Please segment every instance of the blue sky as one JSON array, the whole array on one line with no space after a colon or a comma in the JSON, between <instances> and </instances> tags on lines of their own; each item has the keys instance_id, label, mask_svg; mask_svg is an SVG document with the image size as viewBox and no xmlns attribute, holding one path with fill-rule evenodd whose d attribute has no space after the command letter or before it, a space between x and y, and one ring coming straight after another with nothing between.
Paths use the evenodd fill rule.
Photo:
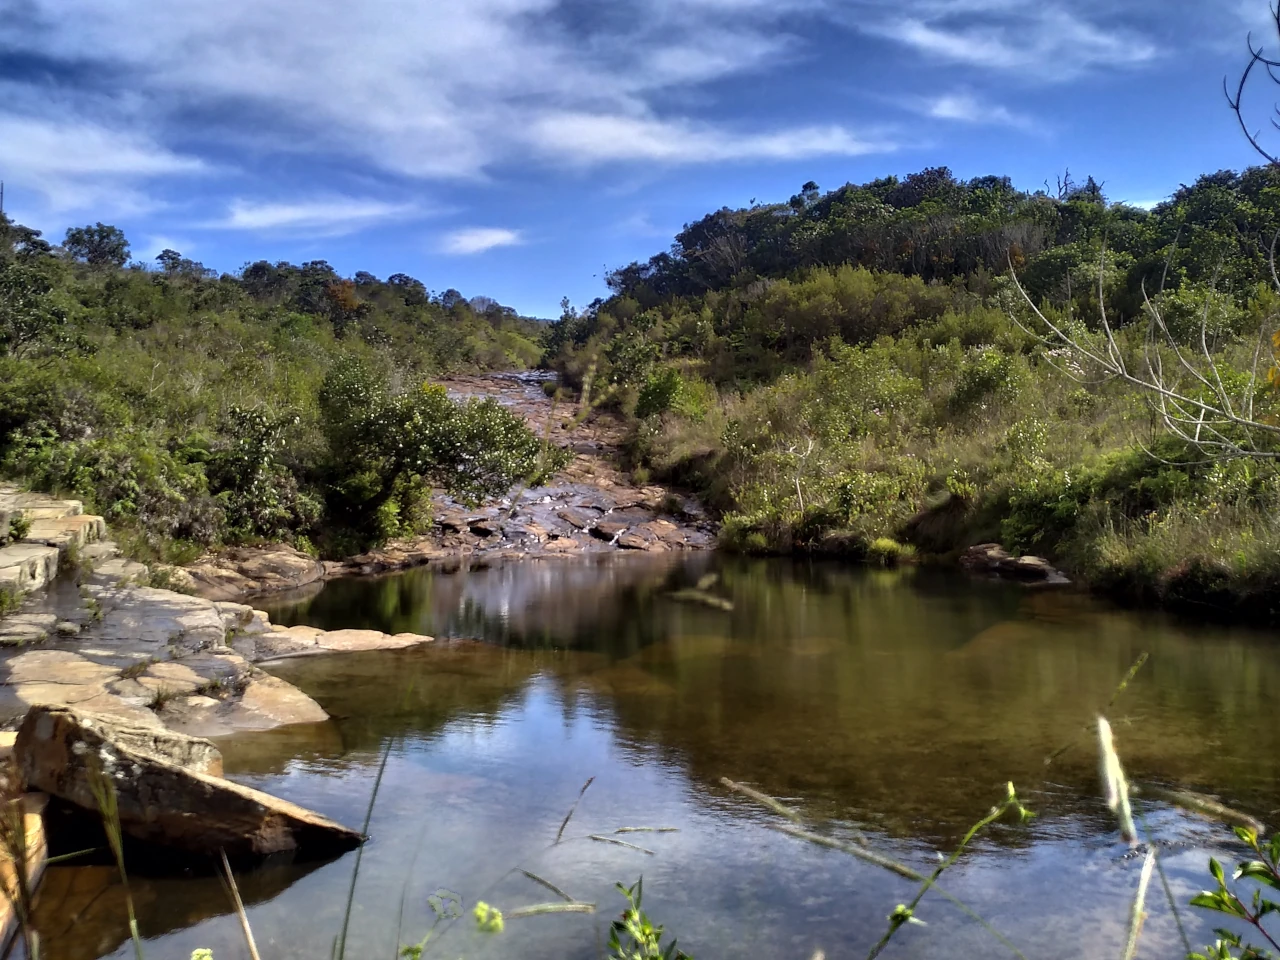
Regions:
<instances>
[{"instance_id":1,"label":"blue sky","mask_svg":"<svg viewBox=\"0 0 1280 960\"><path fill-rule=\"evenodd\" d=\"M125 0L0 0L0 168L9 213L58 240L67 226L102 220L124 228L139 259L170 247L223 271L253 259L328 259L340 272L409 273L433 288L488 295L532 315L553 316L563 295L580 304L604 292L602 272L666 248L681 225L723 205L785 199L811 178L824 188L944 163L962 177L999 173L1030 189L1070 168L1074 176L1095 175L1112 199L1150 204L1203 172L1255 162L1222 99L1221 78L1240 72L1249 29L1280 52L1265 0L345 0L185 0L161 5ZM1260 84L1248 102L1259 126L1276 97Z\"/></svg>"}]
</instances>

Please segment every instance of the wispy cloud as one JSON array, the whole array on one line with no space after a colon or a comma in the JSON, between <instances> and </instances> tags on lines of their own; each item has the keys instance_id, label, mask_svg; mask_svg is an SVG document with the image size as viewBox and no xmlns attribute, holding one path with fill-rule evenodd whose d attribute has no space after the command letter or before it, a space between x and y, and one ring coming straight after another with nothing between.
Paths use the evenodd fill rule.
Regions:
<instances>
[{"instance_id":1,"label":"wispy cloud","mask_svg":"<svg viewBox=\"0 0 1280 960\"><path fill-rule=\"evenodd\" d=\"M204 173L209 167L203 160L174 152L142 134L110 129L97 123L74 118L48 119L0 113L0 166L11 186L41 194L49 211L60 212L94 205L110 213L135 211L155 204L138 186L153 178Z\"/></svg>"},{"instance_id":2,"label":"wispy cloud","mask_svg":"<svg viewBox=\"0 0 1280 960\"><path fill-rule=\"evenodd\" d=\"M1126 6L1103 0L628 0L593 5L567 0L480 0L409 4L394 0L186 0L141 23L124 4L87 0L21 0L22 14L5 23L0 53L39 59L41 70L0 85L0 166L16 188L31 188L51 211L144 209L176 178L228 174L217 203L270 188L232 178L281 168L320 185L332 169L359 176L360 190L391 198L407 179L467 181L463 188L521 174L533 160L542 168L670 167L734 161L787 162L893 151L900 137L823 99L820 79L797 96L795 114L765 110L734 86L830 57L818 35L841 31L961 77L960 84L987 70L1018 82L1054 80L1151 61L1159 50ZM340 196L300 201L237 200L207 226L244 231L345 233L415 215L413 205ZM926 115L951 121L1022 126L1025 117L954 97L935 97ZM1192 4L1203 0L1133 0L1153 23L1166 3ZM190 192L208 211L208 193Z\"/></svg>"},{"instance_id":3,"label":"wispy cloud","mask_svg":"<svg viewBox=\"0 0 1280 960\"><path fill-rule=\"evenodd\" d=\"M524 242L521 231L505 228L475 227L457 230L445 236L439 246L441 252L454 255L472 255L482 253L495 248L519 245Z\"/></svg>"},{"instance_id":4,"label":"wispy cloud","mask_svg":"<svg viewBox=\"0 0 1280 960\"><path fill-rule=\"evenodd\" d=\"M1147 38L1118 24L1100 25L1078 11L1050 3L1012 5L996 0L959 0L950 3L906 0L899 17L868 20L862 29L903 43L921 53L942 60L999 71L1020 70L1030 79L1065 80L1097 67L1121 67L1148 62L1157 56L1157 46Z\"/></svg>"},{"instance_id":5,"label":"wispy cloud","mask_svg":"<svg viewBox=\"0 0 1280 960\"><path fill-rule=\"evenodd\" d=\"M239 200L233 202L225 217L205 224L208 228L266 232L307 232L330 236L353 233L378 223L412 217L422 212L412 204L390 203L378 200L335 196L292 202L262 202Z\"/></svg>"},{"instance_id":6,"label":"wispy cloud","mask_svg":"<svg viewBox=\"0 0 1280 960\"><path fill-rule=\"evenodd\" d=\"M926 97L911 101L908 105L917 112L930 118L973 125L990 125L1007 126L1029 131L1039 128L1032 118L1010 110L1005 106L986 102L968 92L957 92L934 97Z\"/></svg>"},{"instance_id":7,"label":"wispy cloud","mask_svg":"<svg viewBox=\"0 0 1280 960\"><path fill-rule=\"evenodd\" d=\"M763 133L739 133L715 126L654 118L588 113L557 113L541 118L530 127L530 140L540 153L574 164L643 160L667 163L701 163L759 159L788 160L819 156L854 156L894 150L896 144L881 138L862 138L841 126L814 126L783 128Z\"/></svg>"}]
</instances>

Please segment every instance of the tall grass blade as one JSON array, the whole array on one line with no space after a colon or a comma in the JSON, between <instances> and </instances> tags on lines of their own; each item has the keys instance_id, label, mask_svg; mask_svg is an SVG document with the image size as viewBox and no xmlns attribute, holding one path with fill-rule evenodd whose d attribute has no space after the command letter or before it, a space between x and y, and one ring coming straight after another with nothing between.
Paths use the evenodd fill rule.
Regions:
<instances>
[{"instance_id":1,"label":"tall grass blade","mask_svg":"<svg viewBox=\"0 0 1280 960\"><path fill-rule=\"evenodd\" d=\"M587 790L594 781L595 777L591 776L584 784L561 824L556 836L555 844L560 844L563 834Z\"/></svg>"},{"instance_id":2,"label":"tall grass blade","mask_svg":"<svg viewBox=\"0 0 1280 960\"><path fill-rule=\"evenodd\" d=\"M1120 960L1133 960L1136 954L1138 942L1145 917L1145 898L1156 861L1156 852L1152 849L1147 853L1140 876L1139 883L1130 913L1128 933L1124 950Z\"/></svg>"},{"instance_id":3,"label":"tall grass blade","mask_svg":"<svg viewBox=\"0 0 1280 960\"><path fill-rule=\"evenodd\" d=\"M1101 713L1109 713L1117 700L1130 684L1149 659L1150 654L1144 651L1136 659L1115 689L1107 704L1102 708ZM1092 734L1096 728L1091 724L1087 724L1082 727L1080 732L1045 758L1044 765L1049 766L1074 746L1081 734Z\"/></svg>"},{"instance_id":4,"label":"tall grass blade","mask_svg":"<svg viewBox=\"0 0 1280 960\"><path fill-rule=\"evenodd\" d=\"M771 824L770 828L793 837L846 853L907 879L924 883L927 877L905 865L870 850L782 824ZM1020 949L963 901L935 883L931 887L935 893L947 900L963 913L978 924L1020 960L1028 960Z\"/></svg>"},{"instance_id":5,"label":"tall grass blade","mask_svg":"<svg viewBox=\"0 0 1280 960\"><path fill-rule=\"evenodd\" d=\"M656 855L654 851L639 846L613 837L598 835L590 835L589 839L598 842L616 845L634 850L651 856Z\"/></svg>"},{"instance_id":6,"label":"tall grass blade","mask_svg":"<svg viewBox=\"0 0 1280 960\"><path fill-rule=\"evenodd\" d=\"M1097 722L1100 757L1100 772L1106 801L1109 808L1117 817L1122 839L1131 844L1137 843L1137 832L1134 824L1128 784L1115 745L1111 726L1104 716L1099 716Z\"/></svg>"},{"instance_id":7,"label":"tall grass blade","mask_svg":"<svg viewBox=\"0 0 1280 960\"><path fill-rule=\"evenodd\" d=\"M138 928L132 896L125 867L121 826L118 809L118 800L114 786L101 768L90 769L90 787L99 810L110 848L113 853L124 890L129 929L137 960L144 960L144 953Z\"/></svg>"},{"instance_id":8,"label":"tall grass blade","mask_svg":"<svg viewBox=\"0 0 1280 960\"><path fill-rule=\"evenodd\" d=\"M991 809L988 815L977 822L971 827L949 858L939 865L923 883L910 903L898 906L890 917L890 925L883 937L872 949L868 955L868 960L875 960L902 926L915 921L914 912L928 890L935 887L937 878L955 863L977 834L1010 811L1017 812L1023 820L1032 815L1022 805L1016 795L1012 782L1007 785L1007 795L1005 801Z\"/></svg>"},{"instance_id":9,"label":"tall grass blade","mask_svg":"<svg viewBox=\"0 0 1280 960\"><path fill-rule=\"evenodd\" d=\"M726 777L722 777L719 782L727 788L764 806L784 817L798 824L803 824L803 819L798 812L782 803L771 796L740 783L733 781Z\"/></svg>"},{"instance_id":10,"label":"tall grass blade","mask_svg":"<svg viewBox=\"0 0 1280 960\"><path fill-rule=\"evenodd\" d=\"M222 864L225 876L225 886L230 896L244 935L251 960L261 960L233 873L225 851L220 850Z\"/></svg>"},{"instance_id":11,"label":"tall grass blade","mask_svg":"<svg viewBox=\"0 0 1280 960\"><path fill-rule=\"evenodd\" d=\"M595 913L596 904L573 901L566 903L551 903L537 904L508 911L503 915L508 919L517 919L543 915L572 913L585 914Z\"/></svg>"},{"instance_id":12,"label":"tall grass blade","mask_svg":"<svg viewBox=\"0 0 1280 960\"><path fill-rule=\"evenodd\" d=\"M1130 793L1134 796L1148 796L1203 816L1218 820L1228 825L1244 827L1260 835L1266 833L1266 827L1256 818L1244 812L1230 807L1209 796L1191 791L1165 788L1159 784L1139 783L1130 784Z\"/></svg>"},{"instance_id":13,"label":"tall grass blade","mask_svg":"<svg viewBox=\"0 0 1280 960\"><path fill-rule=\"evenodd\" d=\"M520 872L527 878L560 897L565 901L571 903L579 902L560 888L550 881L535 874L528 870L522 869Z\"/></svg>"},{"instance_id":14,"label":"tall grass blade","mask_svg":"<svg viewBox=\"0 0 1280 960\"><path fill-rule=\"evenodd\" d=\"M903 864L868 849L794 827L782 824L768 824L769 828L785 834L814 844L843 852L909 880L922 882L926 879L924 875Z\"/></svg>"},{"instance_id":15,"label":"tall grass blade","mask_svg":"<svg viewBox=\"0 0 1280 960\"><path fill-rule=\"evenodd\" d=\"M7 882L3 886L3 894L10 905L17 921L27 960L38 960L40 951L38 935L32 924L33 886L29 871L31 858L26 823L26 806L20 797L4 803L4 812L0 819L0 847L13 865L14 874L12 890Z\"/></svg>"},{"instance_id":16,"label":"tall grass blade","mask_svg":"<svg viewBox=\"0 0 1280 960\"><path fill-rule=\"evenodd\" d=\"M363 843L357 851L344 912L342 927L334 952L335 960L343 960L349 931L349 925L354 903L354 899L364 848ZM389 738L383 751L373 788L366 811L361 833L366 840L377 798L392 748L392 742Z\"/></svg>"}]
</instances>

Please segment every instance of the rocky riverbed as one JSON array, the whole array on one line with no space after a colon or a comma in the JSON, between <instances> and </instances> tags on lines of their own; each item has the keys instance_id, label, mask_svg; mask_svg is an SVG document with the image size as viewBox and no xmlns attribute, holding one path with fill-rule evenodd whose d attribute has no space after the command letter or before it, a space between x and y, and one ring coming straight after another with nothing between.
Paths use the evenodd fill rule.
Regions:
<instances>
[{"instance_id":1,"label":"rocky riverbed","mask_svg":"<svg viewBox=\"0 0 1280 960\"><path fill-rule=\"evenodd\" d=\"M541 561L612 551L662 552L707 549L714 544L715 526L696 502L659 485L637 485L620 467L621 421L596 411L583 417L573 405L551 399L539 374L498 374L451 379L449 389L457 397L492 396L522 414L541 435L574 451L573 462L548 486L515 490L500 501L472 509L441 494L435 498L435 521L429 533L345 561L324 563L286 546L233 549L206 557L184 570L155 571L120 556L101 518L84 514L82 504L0 486L0 520L17 514L33 521L24 537L0 550L0 576L29 595L18 612L0 620L0 724L14 727L35 703L59 705L203 737L326 720L324 710L304 693L264 671L258 664L280 657L406 647L431 641L430 637L363 630L324 631L271 624L266 614L234 600L307 586L332 577L378 573L428 564L447 570L518 560Z\"/></svg>"},{"instance_id":2,"label":"rocky riverbed","mask_svg":"<svg viewBox=\"0 0 1280 960\"><path fill-rule=\"evenodd\" d=\"M620 419L608 413L593 412L581 417L575 404L553 400L544 388L546 376L534 373L507 373L454 378L446 382L451 394L457 398L490 396L522 415L539 435L574 452L572 463L546 486L515 490L500 500L474 509L439 493L435 496L433 529L417 538L395 541L373 551L343 561L322 563L287 547L241 548L206 557L185 569L193 590L207 599L231 600L302 587L331 577L374 574L427 565L448 571L514 560L543 560L605 551L660 552L707 549L715 545L716 526L697 501L658 484L637 484L621 467L621 447L626 431Z\"/></svg>"}]
</instances>

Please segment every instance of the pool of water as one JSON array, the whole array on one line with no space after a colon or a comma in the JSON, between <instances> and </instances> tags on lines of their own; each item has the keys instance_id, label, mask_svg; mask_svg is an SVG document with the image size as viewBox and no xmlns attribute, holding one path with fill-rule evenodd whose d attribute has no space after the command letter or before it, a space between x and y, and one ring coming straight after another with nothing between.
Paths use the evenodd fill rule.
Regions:
<instances>
[{"instance_id":1,"label":"pool of water","mask_svg":"<svg viewBox=\"0 0 1280 960\"><path fill-rule=\"evenodd\" d=\"M534 562L450 575L419 571L385 579L340 581L271 611L275 620L429 633L441 639L417 651L281 661L271 671L308 691L334 716L329 723L222 740L229 776L359 826L383 757L387 760L355 889L346 957L393 957L397 944L420 941L432 923L428 898L441 888L509 910L556 899L524 870L600 906L597 914L514 918L500 935L480 935L469 921L440 927L434 950L441 957L597 958L621 900L613 884L644 878L644 907L696 957L864 957L916 885L852 857L778 832L779 817L722 786L725 776L792 803L812 831L837 839L865 835L871 847L921 870L931 869L1014 783L1037 818L993 826L944 877L943 884L1032 958L1118 956L1141 863L1123 843L1098 793L1095 752L1084 729L1142 651L1151 659L1109 712L1131 776L1211 793L1266 820L1280 819L1280 647L1269 633L1182 623L1158 614L1120 611L1067 591L1040 591L923 571L888 572L785 561L744 561L707 555L684 559ZM342 922L355 854L322 866L271 865L241 879L262 957L327 957ZM219 959L245 955L239 931L216 877L131 877L147 957L186 958L195 947L211 947ZM40 897L48 958L130 957L121 886L107 867L54 867ZM1139 802L1179 905L1206 883L1205 858L1238 856L1229 828L1161 805ZM981 925L932 894L883 955L904 958L1012 957ZM1164 897L1153 891L1140 957L1179 957L1182 945ZM710 574L729 610L671 595ZM1211 921L1182 909L1193 946L1212 940ZM594 777L557 845L557 832L587 778ZM670 832L615 833L624 827L670 827ZM1044 758L1071 744L1051 766Z\"/></svg>"}]
</instances>

